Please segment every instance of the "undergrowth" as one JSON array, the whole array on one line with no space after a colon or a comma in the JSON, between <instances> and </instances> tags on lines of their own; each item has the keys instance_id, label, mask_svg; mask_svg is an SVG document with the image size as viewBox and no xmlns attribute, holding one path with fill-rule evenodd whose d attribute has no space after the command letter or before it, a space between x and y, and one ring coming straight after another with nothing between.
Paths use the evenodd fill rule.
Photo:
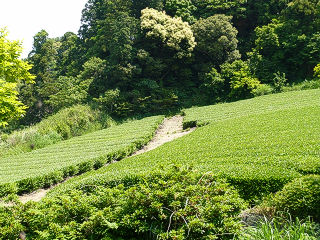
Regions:
<instances>
[{"instance_id":1,"label":"undergrowth","mask_svg":"<svg viewBox=\"0 0 320 240\"><path fill-rule=\"evenodd\" d=\"M72 107L64 109L35 125L22 130L15 131L10 134L0 133L0 158L12 155L16 155L22 153L45 147L70 138L99 130L110 126L115 125L115 121L110 117L98 111L91 109L89 106L77 105Z\"/></svg>"}]
</instances>

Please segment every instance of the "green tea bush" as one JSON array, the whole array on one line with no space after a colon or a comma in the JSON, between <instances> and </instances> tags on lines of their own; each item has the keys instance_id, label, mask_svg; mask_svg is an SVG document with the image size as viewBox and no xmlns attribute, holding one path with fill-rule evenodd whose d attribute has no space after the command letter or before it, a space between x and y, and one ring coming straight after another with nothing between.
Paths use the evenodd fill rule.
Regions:
<instances>
[{"instance_id":1,"label":"green tea bush","mask_svg":"<svg viewBox=\"0 0 320 240\"><path fill-rule=\"evenodd\" d=\"M52 190L50 194L60 194L74 188L79 188L83 185L91 185L123 178L130 174L140 172L149 172L158 168L161 164L166 166L175 163L186 165L192 165L201 172L212 172L227 179L229 183L237 188L244 199L253 202L260 200L263 196L280 191L284 185L293 180L307 174L320 174L320 163L318 154L320 129L319 120L320 115L319 96L315 95L312 102L297 104L302 99L291 99L291 103L282 104L283 109L277 104L274 108L268 95L263 97L266 103L258 106L249 101L248 109L240 105L244 101L238 102L240 107L231 109L229 104L224 104L203 108L203 112L196 117L203 123L206 118L213 122L208 125L200 128L190 134L159 147L151 151L102 168L96 172L70 180ZM283 102L288 100L283 98L290 94L282 94ZM315 106L305 106L305 104L312 104ZM296 97L300 95L289 93ZM248 112L242 112L243 108Z\"/></svg>"},{"instance_id":2,"label":"green tea bush","mask_svg":"<svg viewBox=\"0 0 320 240\"><path fill-rule=\"evenodd\" d=\"M233 239L240 231L241 225L238 216L241 210L247 207L244 201L240 198L238 193L223 180L211 174L201 174L189 168L171 167L169 171L156 171L146 175L133 175L123 180L122 184L114 186L93 185L87 186L81 191L74 190L68 196L64 195L54 198L47 198L39 204L31 203L24 206L19 205L12 207L13 211L0 211L0 220L4 215L9 219L14 219L16 235L23 229L28 239L170 239ZM0 222L0 237L13 236L12 229L7 228L10 222ZM11 218L14 213L16 215L15 219ZM17 215L15 211L21 211Z\"/></svg>"},{"instance_id":3,"label":"green tea bush","mask_svg":"<svg viewBox=\"0 0 320 240\"><path fill-rule=\"evenodd\" d=\"M41 149L15 156L3 157L0 162L0 196L5 196L11 193L21 193L30 192L43 187L48 187L58 182L61 182L64 178L99 168L106 164L115 160L119 160L133 153L151 140L156 129L163 120L163 116L147 117L140 120L134 120L81 136L72 138Z\"/></svg>"},{"instance_id":4,"label":"green tea bush","mask_svg":"<svg viewBox=\"0 0 320 240\"><path fill-rule=\"evenodd\" d=\"M303 177L296 179L289 183L280 191L274 196L273 203L278 211L287 211L294 217L298 217L302 218L311 217L316 221L320 221L320 175L308 175Z\"/></svg>"},{"instance_id":5,"label":"green tea bush","mask_svg":"<svg viewBox=\"0 0 320 240\"><path fill-rule=\"evenodd\" d=\"M210 123L214 123L230 119L234 119L242 117L274 112L297 108L302 108L312 106L320 106L320 89L312 89L314 90L298 91L293 91L276 94L272 94L249 99L235 102L199 107L195 107L184 110L185 117L184 120L184 126L188 127L188 122L195 122L199 126Z\"/></svg>"}]
</instances>

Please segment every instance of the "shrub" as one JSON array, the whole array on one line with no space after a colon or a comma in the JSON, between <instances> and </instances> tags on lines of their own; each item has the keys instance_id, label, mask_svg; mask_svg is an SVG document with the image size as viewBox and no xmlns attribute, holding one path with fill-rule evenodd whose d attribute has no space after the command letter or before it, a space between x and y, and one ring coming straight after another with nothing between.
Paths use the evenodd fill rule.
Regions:
<instances>
[{"instance_id":1,"label":"shrub","mask_svg":"<svg viewBox=\"0 0 320 240\"><path fill-rule=\"evenodd\" d=\"M201 87L209 97L211 101L210 102L218 101L222 99L226 94L226 86L225 80L218 71L214 68L212 68L209 72L204 75L203 79L203 83Z\"/></svg>"},{"instance_id":2,"label":"shrub","mask_svg":"<svg viewBox=\"0 0 320 240\"><path fill-rule=\"evenodd\" d=\"M316 79L320 79L320 62L314 69L314 76Z\"/></svg>"},{"instance_id":3,"label":"shrub","mask_svg":"<svg viewBox=\"0 0 320 240\"><path fill-rule=\"evenodd\" d=\"M252 92L255 97L260 96L271 94L274 90L273 89L270 85L266 84L259 84L257 88L252 91Z\"/></svg>"},{"instance_id":4,"label":"shrub","mask_svg":"<svg viewBox=\"0 0 320 240\"><path fill-rule=\"evenodd\" d=\"M276 72L278 73L274 73L273 83L274 85L274 90L277 94L277 92L282 92L282 91L285 86L287 81L286 74L284 73Z\"/></svg>"},{"instance_id":5,"label":"shrub","mask_svg":"<svg viewBox=\"0 0 320 240\"><path fill-rule=\"evenodd\" d=\"M11 223L5 222L0 222L0 239L7 231L13 236L18 236L21 229L25 229L28 239L144 239L232 239L240 230L241 226L238 217L240 211L247 206L239 196L238 193L223 180L209 174L202 175L188 168L173 167L168 171L156 171L147 175L136 175L124 179L121 184L111 187L99 185L83 186L82 192L74 190L67 195L62 195L57 198L46 198L40 204L28 203L23 209L18 205L10 211L0 212L0 219L7 214L9 218L17 214L15 223L18 227L15 235L5 227ZM16 214L20 208L20 213Z\"/></svg>"},{"instance_id":6,"label":"shrub","mask_svg":"<svg viewBox=\"0 0 320 240\"><path fill-rule=\"evenodd\" d=\"M253 97L253 91L260 85L260 81L254 77L249 68L248 63L241 60L237 60L232 63L226 63L221 66L221 74L224 79L230 84L230 89L229 98L234 100L239 99L243 99Z\"/></svg>"},{"instance_id":7,"label":"shrub","mask_svg":"<svg viewBox=\"0 0 320 240\"><path fill-rule=\"evenodd\" d=\"M294 217L305 218L309 216L320 222L320 176L316 175L309 175L294 180L286 185L283 189L276 194L273 200L274 204L278 211L287 211Z\"/></svg>"},{"instance_id":8,"label":"shrub","mask_svg":"<svg viewBox=\"0 0 320 240\"><path fill-rule=\"evenodd\" d=\"M248 75L245 71L241 70L238 72L234 72L234 75L231 80L231 93L228 95L233 99L242 99L246 98L251 97L253 96L253 92L260 84L259 80L258 79Z\"/></svg>"},{"instance_id":9,"label":"shrub","mask_svg":"<svg viewBox=\"0 0 320 240\"><path fill-rule=\"evenodd\" d=\"M5 196L11 193L19 193L31 192L39 188L48 187L58 182L61 182L64 178L89 171L95 168L99 168L108 163L114 160L119 160L133 153L151 140L156 129L163 120L164 116L156 116L138 120L134 120L89 134L63 141L52 146L28 153L1 159L0 166L3 170L0 175L0 197ZM24 166L17 169L17 165Z\"/></svg>"},{"instance_id":10,"label":"shrub","mask_svg":"<svg viewBox=\"0 0 320 240\"><path fill-rule=\"evenodd\" d=\"M316 89L320 88L320 77L319 79L311 80L305 80L302 82L295 84L294 84L291 86L285 86L283 89L283 91L287 92L290 91L298 91L312 89Z\"/></svg>"}]
</instances>

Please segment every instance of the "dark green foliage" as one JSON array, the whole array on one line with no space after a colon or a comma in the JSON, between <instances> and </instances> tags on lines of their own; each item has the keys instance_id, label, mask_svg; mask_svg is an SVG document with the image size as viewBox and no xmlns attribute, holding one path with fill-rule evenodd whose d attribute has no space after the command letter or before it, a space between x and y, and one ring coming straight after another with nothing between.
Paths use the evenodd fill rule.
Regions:
<instances>
[{"instance_id":1,"label":"dark green foliage","mask_svg":"<svg viewBox=\"0 0 320 240\"><path fill-rule=\"evenodd\" d=\"M237 30L232 26L231 21L232 18L224 15L215 15L206 19L201 19L195 23L192 27L196 40L197 44L195 50L198 57L199 61L210 64L216 67L226 62L231 62L241 57L237 49L237 45L238 41L236 37L237 35Z\"/></svg>"},{"instance_id":2,"label":"dark green foliage","mask_svg":"<svg viewBox=\"0 0 320 240\"><path fill-rule=\"evenodd\" d=\"M25 124L32 123L64 107L79 103L96 103L98 98L101 106L105 94L118 89L119 93L114 101L105 108L112 114L123 117L139 114L158 113L157 109L173 111L183 107L247 98L281 91L285 89L279 78L274 83L274 74L283 73L290 84L312 79L313 69L319 62L320 31L318 2L314 0L214 0L145 0L139 1L111 0L89 0L82 13L81 25L78 36L72 33L67 33L60 38L50 38L44 30L35 35L34 49L29 56L29 61L34 64L32 72L37 75L35 87L20 84L21 100L29 107L27 115L21 123ZM222 72L223 66L241 58L248 66L234 70L231 77L225 77ZM215 76L214 69L222 76Z\"/></svg>"},{"instance_id":3,"label":"dark green foliage","mask_svg":"<svg viewBox=\"0 0 320 240\"><path fill-rule=\"evenodd\" d=\"M291 82L308 77L312 76L312 70L319 60L319 41L318 37L319 27L319 12L318 1L308 0L302 1L298 0L294 0L289 3L287 8L282 11L277 19L273 19L272 22L264 26L260 26L255 29L256 35L255 47L251 56L252 62L256 65L255 72L261 81L266 83L273 79L272 74L279 71L285 73L288 78Z\"/></svg>"},{"instance_id":4,"label":"dark green foliage","mask_svg":"<svg viewBox=\"0 0 320 240\"><path fill-rule=\"evenodd\" d=\"M78 104L84 103L87 99L88 95L88 90L92 80L88 79L83 80L72 77L68 77L60 76L52 85L52 94L48 97L50 98L44 102L52 107L53 111L57 111L65 107L69 107L73 105Z\"/></svg>"},{"instance_id":5,"label":"dark green foliage","mask_svg":"<svg viewBox=\"0 0 320 240\"><path fill-rule=\"evenodd\" d=\"M320 175L308 175L303 177L296 179L289 183L280 191L276 194L273 200L273 203L276 207L278 211L287 211L294 217L304 218L310 216L316 221L320 221Z\"/></svg>"},{"instance_id":6,"label":"dark green foliage","mask_svg":"<svg viewBox=\"0 0 320 240\"><path fill-rule=\"evenodd\" d=\"M193 3L195 7L195 11L194 15L198 18L207 18L215 14L225 14L231 16L241 16L245 11L246 10L245 5L246 1L242 0L233 0L229 1L219 0L214 1L208 0L192 0Z\"/></svg>"},{"instance_id":7,"label":"dark green foliage","mask_svg":"<svg viewBox=\"0 0 320 240\"><path fill-rule=\"evenodd\" d=\"M287 81L285 73L276 72L278 73L274 73L273 83L274 87L274 91L277 92L282 92L285 85Z\"/></svg>"},{"instance_id":8,"label":"dark green foliage","mask_svg":"<svg viewBox=\"0 0 320 240\"><path fill-rule=\"evenodd\" d=\"M204 91L209 99L209 102L214 102L225 99L226 96L229 89L227 85L226 81L220 73L214 68L212 68L209 72L205 74L201 87Z\"/></svg>"},{"instance_id":9,"label":"dark green foliage","mask_svg":"<svg viewBox=\"0 0 320 240\"><path fill-rule=\"evenodd\" d=\"M193 3L192 4L192 0L167 0L166 3L165 8L168 14L171 15L180 17L185 21L190 23L194 23L196 20L195 16L193 15L194 13L197 9Z\"/></svg>"},{"instance_id":10,"label":"dark green foliage","mask_svg":"<svg viewBox=\"0 0 320 240\"><path fill-rule=\"evenodd\" d=\"M18 205L9 210L4 209L0 210L0 218L6 217L12 221L12 228L7 230L8 222L0 222L0 237L10 239L19 235L19 231L24 230L29 239L43 239L44 235L48 239L58 238L87 239L213 239L232 239L240 230L240 224L238 216L239 212L247 206L235 190L224 181L209 173L201 174L189 168L183 168L171 167L170 171L158 171L145 175L133 175L125 179L121 184L114 187L101 185L87 186L81 191L73 191L67 196L61 196L57 198L48 198L38 204L28 204L24 206Z\"/></svg>"}]
</instances>

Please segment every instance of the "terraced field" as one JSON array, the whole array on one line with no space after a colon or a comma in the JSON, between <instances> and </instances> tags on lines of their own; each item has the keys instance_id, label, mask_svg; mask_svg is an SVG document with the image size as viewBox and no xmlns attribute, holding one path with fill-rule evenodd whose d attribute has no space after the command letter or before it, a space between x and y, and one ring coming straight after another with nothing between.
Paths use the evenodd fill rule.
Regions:
<instances>
[{"instance_id":1,"label":"terraced field","mask_svg":"<svg viewBox=\"0 0 320 240\"><path fill-rule=\"evenodd\" d=\"M199 126L205 125L211 123L242 117L266 113L271 113L276 111L280 111L288 109L298 109L303 107L312 106L320 106L320 96L319 89L311 90L291 92L287 92L285 93L268 95L241 101L223 104L211 105L213 106L197 107L191 108L184 111L186 115L184 121L185 128L186 127L197 124Z\"/></svg>"},{"instance_id":2,"label":"terraced field","mask_svg":"<svg viewBox=\"0 0 320 240\"><path fill-rule=\"evenodd\" d=\"M122 158L131 154L138 148L147 143L152 137L156 129L163 119L163 116L156 116L130 122L126 123L79 137L74 138L45 148L16 156L0 159L0 195L5 195L11 192L28 192L43 187L47 187L70 176L85 172L94 168L96 169L113 160Z\"/></svg>"},{"instance_id":3,"label":"terraced field","mask_svg":"<svg viewBox=\"0 0 320 240\"><path fill-rule=\"evenodd\" d=\"M243 197L247 199L255 199L265 193L274 192L282 188L284 184L293 179L307 173L320 174L320 126L319 122L320 116L320 90L310 90L312 91L293 92L267 96L234 103L190 109L186 110L186 123L195 122L199 124L210 123L209 125L200 128L186 136L164 145L150 152L136 157L132 157L119 162L70 180L51 191L50 195L55 196L74 188L83 189L87 186L98 185L107 185L122 181L129 176L176 164L190 165L204 173L210 171L225 177L234 185L238 187Z\"/></svg>"}]
</instances>

